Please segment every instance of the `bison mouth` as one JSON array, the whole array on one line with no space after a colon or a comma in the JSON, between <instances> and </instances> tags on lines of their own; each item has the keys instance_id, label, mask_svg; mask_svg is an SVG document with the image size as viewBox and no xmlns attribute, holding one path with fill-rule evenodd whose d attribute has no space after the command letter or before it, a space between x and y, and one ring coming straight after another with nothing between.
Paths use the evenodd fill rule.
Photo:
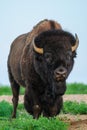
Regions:
<instances>
[{"instance_id":1,"label":"bison mouth","mask_svg":"<svg viewBox=\"0 0 87 130\"><path fill-rule=\"evenodd\" d=\"M55 95L54 95L50 92L47 91L44 95L41 96L41 102L45 105L49 104L47 105L53 105L56 99Z\"/></svg>"},{"instance_id":2,"label":"bison mouth","mask_svg":"<svg viewBox=\"0 0 87 130\"><path fill-rule=\"evenodd\" d=\"M66 90L66 88L65 81L61 81L60 79L59 83L57 80L56 82L54 81L51 82L51 84L47 85L44 93L43 94L42 96L41 94L41 102L43 102L43 104L48 104L53 105L56 99L57 98L64 95L64 94Z\"/></svg>"},{"instance_id":3,"label":"bison mouth","mask_svg":"<svg viewBox=\"0 0 87 130\"><path fill-rule=\"evenodd\" d=\"M59 75L55 77L56 82L59 83L64 82L66 78L65 77L67 76L63 75Z\"/></svg>"},{"instance_id":4,"label":"bison mouth","mask_svg":"<svg viewBox=\"0 0 87 130\"><path fill-rule=\"evenodd\" d=\"M64 94L66 90L66 84L65 80L58 80L60 81L53 82L53 93L54 91L55 95L60 96L64 95Z\"/></svg>"},{"instance_id":5,"label":"bison mouth","mask_svg":"<svg viewBox=\"0 0 87 130\"><path fill-rule=\"evenodd\" d=\"M60 76L57 75L55 79L52 74L51 76L50 74L50 78L49 76L48 80L46 80L45 88L45 92L44 90L43 94L41 94L40 99L43 104L52 104L50 105L54 104L55 101L57 97L59 97L63 95L64 95L66 89L66 85L64 84L66 84L65 80L66 82L65 78L66 77L62 75Z\"/></svg>"}]
</instances>

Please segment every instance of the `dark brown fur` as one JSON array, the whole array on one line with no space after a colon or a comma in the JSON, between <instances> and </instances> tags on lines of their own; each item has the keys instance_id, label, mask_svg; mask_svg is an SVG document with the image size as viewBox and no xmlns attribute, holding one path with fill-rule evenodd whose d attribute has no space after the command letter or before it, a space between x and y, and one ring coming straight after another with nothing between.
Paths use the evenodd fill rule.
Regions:
<instances>
[{"instance_id":1,"label":"dark brown fur","mask_svg":"<svg viewBox=\"0 0 87 130\"><path fill-rule=\"evenodd\" d=\"M57 22L50 20L46 20L42 21L34 27L32 31L26 34L24 34L16 38L12 44L11 47L10 53L8 59L8 69L9 77L13 94L13 99L12 99L14 107L14 111L13 112L12 117L16 117L16 107L17 109L19 95L20 85L24 86L25 88L24 103L26 110L36 118L43 112L43 115L48 117L57 115L59 113L62 106L62 96L64 93L66 89L65 81L63 82L59 82L58 85L54 85L57 84L53 81L54 82L50 83L52 81L53 77L48 76L48 73L52 74L51 73L52 67L49 71L50 65L48 69L47 69L45 65L45 62L42 61L43 57L39 54L38 54L34 51L32 42L34 37L36 37L35 41L36 45L37 43L38 40L38 44L40 40L42 46L45 46L46 41L50 42L50 39L49 39L51 36L51 42L59 42L57 41L65 42L64 46L63 44L64 50L65 51L67 51L69 49L71 52L71 46L75 41L74 37L70 34L69 35L66 31L63 35L61 26ZM47 44L47 46L44 51L48 51L49 49L54 50L54 52L56 57L54 58L62 56L61 57L64 59L65 55L61 53L64 51L60 52L60 56L58 51L58 56L57 55L56 51L55 53L56 46L59 46L59 45L54 44L51 49L51 45ZM71 66L69 68L67 76L69 76L68 75L72 69L73 65L73 55L75 55L75 51L72 56ZM57 67L55 63L55 69L53 73L55 73ZM60 43L60 48L63 47L61 45ZM59 34L60 35L60 34L62 35L58 37ZM46 36L47 34L47 40L46 38L45 34ZM41 69L42 65L44 67ZM72 43L69 45L69 42ZM59 88L56 87L59 85ZM37 46L41 46L40 45L37 45ZM56 63L57 61L54 62ZM41 67L40 65L41 63ZM53 87L52 85L53 83ZM61 91L60 89L61 87Z\"/></svg>"}]
</instances>

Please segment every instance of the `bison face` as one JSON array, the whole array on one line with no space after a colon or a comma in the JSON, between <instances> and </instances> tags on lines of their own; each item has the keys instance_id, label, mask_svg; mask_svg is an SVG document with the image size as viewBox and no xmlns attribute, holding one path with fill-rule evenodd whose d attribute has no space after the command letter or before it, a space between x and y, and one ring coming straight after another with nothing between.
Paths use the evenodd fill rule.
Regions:
<instances>
[{"instance_id":1,"label":"bison face","mask_svg":"<svg viewBox=\"0 0 87 130\"><path fill-rule=\"evenodd\" d=\"M46 86L46 95L63 95L66 89L66 79L71 71L74 63L74 58L76 54L75 49L73 52L72 49L72 45L75 44L76 40L71 34L60 30L53 31L52 29L52 31L48 31L44 32L38 36L36 38L33 44L34 44L34 52L35 50L34 59L34 67L37 74L39 75L43 82Z\"/></svg>"}]
</instances>

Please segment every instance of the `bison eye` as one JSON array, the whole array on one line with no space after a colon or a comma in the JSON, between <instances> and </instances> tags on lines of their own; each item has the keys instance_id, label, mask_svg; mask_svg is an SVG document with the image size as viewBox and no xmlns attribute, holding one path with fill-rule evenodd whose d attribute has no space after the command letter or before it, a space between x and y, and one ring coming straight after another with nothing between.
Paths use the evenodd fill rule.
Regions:
<instances>
[{"instance_id":1,"label":"bison eye","mask_svg":"<svg viewBox=\"0 0 87 130\"><path fill-rule=\"evenodd\" d=\"M71 52L67 52L66 56L67 60L71 60L72 54Z\"/></svg>"},{"instance_id":2,"label":"bison eye","mask_svg":"<svg viewBox=\"0 0 87 130\"><path fill-rule=\"evenodd\" d=\"M66 58L68 59L66 60L71 60L71 56L69 55L68 54Z\"/></svg>"},{"instance_id":3,"label":"bison eye","mask_svg":"<svg viewBox=\"0 0 87 130\"><path fill-rule=\"evenodd\" d=\"M52 54L50 53L45 53L45 61L50 64L52 61Z\"/></svg>"},{"instance_id":4,"label":"bison eye","mask_svg":"<svg viewBox=\"0 0 87 130\"><path fill-rule=\"evenodd\" d=\"M42 57L40 56L35 56L35 58L38 62L42 62Z\"/></svg>"}]
</instances>

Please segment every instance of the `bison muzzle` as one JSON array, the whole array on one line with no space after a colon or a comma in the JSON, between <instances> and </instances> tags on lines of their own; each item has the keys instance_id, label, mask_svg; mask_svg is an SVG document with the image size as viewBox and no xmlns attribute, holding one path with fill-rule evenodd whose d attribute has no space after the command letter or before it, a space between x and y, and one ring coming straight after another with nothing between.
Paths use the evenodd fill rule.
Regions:
<instances>
[{"instance_id":1,"label":"bison muzzle","mask_svg":"<svg viewBox=\"0 0 87 130\"><path fill-rule=\"evenodd\" d=\"M62 107L63 103L62 95L65 93L66 89L66 80L73 67L74 63L74 57L76 57L76 50L78 46L79 42L78 37L76 34L75 37L70 33L63 30L60 24L54 21L50 20L43 20L35 26L31 32L22 35L16 38L13 42L11 46L10 53L8 59L8 67L9 79L10 81L13 94L13 100L12 98L14 108L12 116L13 118L16 117L16 111L18 103L20 86L24 86L25 88L24 101L24 105L27 111L28 112L33 115L34 118L38 118L42 112L43 116L49 117L56 116L60 111Z\"/></svg>"}]
</instances>

